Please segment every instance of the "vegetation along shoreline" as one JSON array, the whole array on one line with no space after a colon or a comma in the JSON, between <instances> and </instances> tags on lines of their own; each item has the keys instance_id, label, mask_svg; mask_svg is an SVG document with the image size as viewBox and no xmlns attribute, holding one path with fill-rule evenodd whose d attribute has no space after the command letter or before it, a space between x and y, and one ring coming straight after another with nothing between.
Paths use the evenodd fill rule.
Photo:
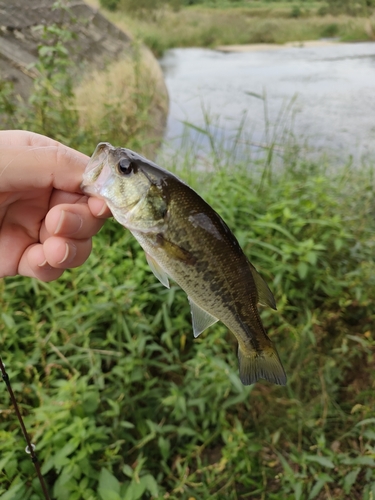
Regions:
<instances>
[{"instance_id":1,"label":"vegetation along shoreline","mask_svg":"<svg viewBox=\"0 0 375 500\"><path fill-rule=\"evenodd\" d=\"M280 137L271 136L262 158L255 158L243 147L239 133L227 149L206 130L210 145L203 170L198 170L197 143L191 142L161 165L191 185L225 220L248 257L270 286L278 309L260 308L261 319L271 339L275 342L289 378L286 387L263 382L243 387L236 364L236 342L222 323L217 323L194 339L191 329L191 315L186 295L173 281L169 290L156 280L137 241L116 222L109 220L94 240L93 252L84 266L67 271L59 280L47 283L19 276L0 280L0 350L52 500L373 500L375 496L375 269L374 164L368 160L354 170L351 159L343 155L334 169L325 151L313 158L280 127ZM374 40L374 0L285 1L171 0L102 0L102 13L158 55L172 47L212 47L253 43L272 44L336 37L343 41ZM132 60L131 87L122 103L121 92L106 102L111 92L115 70L103 84L99 105L81 89L78 100L68 71L69 61L64 43L65 27L50 26L38 55L39 74L27 103L21 103L12 93L11 83L0 80L0 111L8 129L24 128L49 135L91 155L100 140L139 151L149 146L149 106L155 97L137 57ZM40 500L41 492L30 457L25 453L21 432L8 395L3 386L0 401L0 500ZM79 110L91 105L93 114L80 117ZM133 112L125 119L121 104L130 106ZM104 111L99 120L94 113L99 106ZM283 139L282 151L275 147Z\"/></svg>"}]
</instances>

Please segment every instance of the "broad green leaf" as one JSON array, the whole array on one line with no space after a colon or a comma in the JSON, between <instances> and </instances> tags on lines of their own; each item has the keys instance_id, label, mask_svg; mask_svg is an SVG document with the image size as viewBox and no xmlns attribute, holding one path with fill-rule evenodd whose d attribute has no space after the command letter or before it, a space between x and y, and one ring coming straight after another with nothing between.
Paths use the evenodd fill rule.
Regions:
<instances>
[{"instance_id":1,"label":"broad green leaf","mask_svg":"<svg viewBox=\"0 0 375 500\"><path fill-rule=\"evenodd\" d=\"M357 423L356 426L361 426L369 424L375 424L375 419L374 417L372 418L365 419Z\"/></svg>"},{"instance_id":2,"label":"broad green leaf","mask_svg":"<svg viewBox=\"0 0 375 500\"><path fill-rule=\"evenodd\" d=\"M303 262L299 262L297 266L297 269L299 277L302 279L306 278L308 271L309 267L307 263Z\"/></svg>"},{"instance_id":3,"label":"broad green leaf","mask_svg":"<svg viewBox=\"0 0 375 500\"><path fill-rule=\"evenodd\" d=\"M350 494L349 493L352 487L356 480L361 468L356 468L349 472L345 477L343 483L344 490L346 494Z\"/></svg>"},{"instance_id":4,"label":"broad green leaf","mask_svg":"<svg viewBox=\"0 0 375 500\"><path fill-rule=\"evenodd\" d=\"M375 460L369 456L358 456L360 457L355 457L352 462L353 464L362 465L366 465L371 467L375 467Z\"/></svg>"},{"instance_id":5,"label":"broad green leaf","mask_svg":"<svg viewBox=\"0 0 375 500\"><path fill-rule=\"evenodd\" d=\"M318 256L317 252L313 251L308 251L305 257L308 262L312 265L315 266L317 261Z\"/></svg>"},{"instance_id":6,"label":"broad green leaf","mask_svg":"<svg viewBox=\"0 0 375 500\"><path fill-rule=\"evenodd\" d=\"M343 247L344 241L340 238L335 238L334 241L334 246L336 251L342 250L340 249Z\"/></svg>"},{"instance_id":7,"label":"broad green leaf","mask_svg":"<svg viewBox=\"0 0 375 500\"><path fill-rule=\"evenodd\" d=\"M286 237L292 241L296 243L297 243L297 241L296 237L287 230L281 225L273 222L263 221L265 220L261 220L257 221L254 221L252 225L254 226L252 227L258 227L262 228L273 229L281 233Z\"/></svg>"},{"instance_id":8,"label":"broad green leaf","mask_svg":"<svg viewBox=\"0 0 375 500\"><path fill-rule=\"evenodd\" d=\"M131 467L127 464L125 464L122 469L122 472L126 475L131 478L133 475L134 471L132 467Z\"/></svg>"},{"instance_id":9,"label":"broad green leaf","mask_svg":"<svg viewBox=\"0 0 375 500\"><path fill-rule=\"evenodd\" d=\"M145 488L150 492L152 496L157 497L158 495L158 486L156 481L152 475L150 474L145 474L147 475L140 477L140 482L145 485Z\"/></svg>"},{"instance_id":10,"label":"broad green leaf","mask_svg":"<svg viewBox=\"0 0 375 500\"><path fill-rule=\"evenodd\" d=\"M119 494L119 493L116 492L112 490L108 490L99 487L98 490L101 500L122 500Z\"/></svg>"},{"instance_id":11,"label":"broad green leaf","mask_svg":"<svg viewBox=\"0 0 375 500\"><path fill-rule=\"evenodd\" d=\"M40 57L44 57L48 55L51 55L53 51L51 47L45 45L40 47L38 52Z\"/></svg>"},{"instance_id":12,"label":"broad green leaf","mask_svg":"<svg viewBox=\"0 0 375 500\"><path fill-rule=\"evenodd\" d=\"M18 495L22 488L24 488L24 484L22 483L18 483L10 488L7 492L0 497L1 500L13 500L16 498L18 498Z\"/></svg>"},{"instance_id":13,"label":"broad green leaf","mask_svg":"<svg viewBox=\"0 0 375 500\"><path fill-rule=\"evenodd\" d=\"M79 441L74 440L71 440L61 449L56 454L54 459L54 463L57 468L60 468L65 465L69 462L69 460L68 456L76 450L79 445Z\"/></svg>"},{"instance_id":14,"label":"broad green leaf","mask_svg":"<svg viewBox=\"0 0 375 500\"><path fill-rule=\"evenodd\" d=\"M183 426L179 426L181 427L178 427L177 432L179 436L193 436L196 434L195 430L192 429L188 427Z\"/></svg>"},{"instance_id":15,"label":"broad green leaf","mask_svg":"<svg viewBox=\"0 0 375 500\"><path fill-rule=\"evenodd\" d=\"M126 429L131 429L135 427L133 423L126 421L121 421L120 423L121 427L128 428Z\"/></svg>"},{"instance_id":16,"label":"broad green leaf","mask_svg":"<svg viewBox=\"0 0 375 500\"><path fill-rule=\"evenodd\" d=\"M277 452L277 454L287 476L288 475L290 477L294 477L294 472L293 470L287 461L284 457L284 456Z\"/></svg>"},{"instance_id":17,"label":"broad green leaf","mask_svg":"<svg viewBox=\"0 0 375 500\"><path fill-rule=\"evenodd\" d=\"M140 481L138 482L133 479L130 484L126 491L126 492L125 496L123 500L137 500L141 498L146 488L146 485L142 482Z\"/></svg>"},{"instance_id":18,"label":"broad green leaf","mask_svg":"<svg viewBox=\"0 0 375 500\"><path fill-rule=\"evenodd\" d=\"M0 460L0 472L5 467L8 461L12 458L12 454L10 453L8 454Z\"/></svg>"},{"instance_id":19,"label":"broad green leaf","mask_svg":"<svg viewBox=\"0 0 375 500\"><path fill-rule=\"evenodd\" d=\"M83 402L83 407L85 414L86 415L94 413L97 409L100 403L100 397L98 392L91 391L84 397Z\"/></svg>"},{"instance_id":20,"label":"broad green leaf","mask_svg":"<svg viewBox=\"0 0 375 500\"><path fill-rule=\"evenodd\" d=\"M375 431L374 431L370 429L366 430L365 431L363 434L366 438L370 440L375 441Z\"/></svg>"},{"instance_id":21,"label":"broad green leaf","mask_svg":"<svg viewBox=\"0 0 375 500\"><path fill-rule=\"evenodd\" d=\"M12 316L6 313L2 313L1 316L3 320L5 325L10 329L16 327L15 322Z\"/></svg>"},{"instance_id":22,"label":"broad green leaf","mask_svg":"<svg viewBox=\"0 0 375 500\"><path fill-rule=\"evenodd\" d=\"M99 488L104 491L112 491L118 494L120 493L120 483L117 479L108 469L104 468L102 468L100 473L99 476ZM102 499L105 500L112 500L110 499Z\"/></svg>"},{"instance_id":23,"label":"broad green leaf","mask_svg":"<svg viewBox=\"0 0 375 500\"><path fill-rule=\"evenodd\" d=\"M158 439L158 445L163 458L165 460L168 458L170 450L170 440L163 437L161 435Z\"/></svg>"},{"instance_id":24,"label":"broad green leaf","mask_svg":"<svg viewBox=\"0 0 375 500\"><path fill-rule=\"evenodd\" d=\"M311 500L317 497L317 496L323 487L324 487L325 481L321 480L317 480L310 492L308 499Z\"/></svg>"},{"instance_id":25,"label":"broad green leaf","mask_svg":"<svg viewBox=\"0 0 375 500\"><path fill-rule=\"evenodd\" d=\"M301 500L303 491L303 482L299 481L293 485L295 497L295 500Z\"/></svg>"},{"instance_id":26,"label":"broad green leaf","mask_svg":"<svg viewBox=\"0 0 375 500\"><path fill-rule=\"evenodd\" d=\"M305 458L306 460L311 462L315 462L325 467L332 468L334 468L334 466L333 462L329 459L328 458L317 455L307 455Z\"/></svg>"}]
</instances>

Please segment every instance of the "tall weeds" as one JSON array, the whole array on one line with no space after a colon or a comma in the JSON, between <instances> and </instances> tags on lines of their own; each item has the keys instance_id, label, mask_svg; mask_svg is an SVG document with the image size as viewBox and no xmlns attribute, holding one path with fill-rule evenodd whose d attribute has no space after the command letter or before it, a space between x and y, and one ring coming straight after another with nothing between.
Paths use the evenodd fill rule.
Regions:
<instances>
[{"instance_id":1,"label":"tall weeds","mask_svg":"<svg viewBox=\"0 0 375 500\"><path fill-rule=\"evenodd\" d=\"M271 338L276 342L290 381L284 389L262 382L250 387L241 386L237 371L236 346L230 333L219 323L194 340L187 297L175 284L168 290L156 281L136 240L118 224L110 220L95 239L93 254L83 267L66 272L58 281L47 284L21 277L0 280L0 350L39 457L53 500L217 499L236 500L373 499L375 494L375 398L373 369L375 358L374 306L375 274L374 172L372 167L353 170L345 164L328 174L327 163L307 159L293 143L280 158L275 169L275 149L282 130L269 130L264 159L235 154L242 138L236 134L227 151L207 129L212 152L204 157L205 169L196 170L195 144L190 144L190 153L177 163L171 157L162 165L186 179L225 219L249 257L269 283L277 300L278 311L262 310L262 319ZM0 500L32 500L42 497L33 467L23 448L21 432L4 387L0 399ZM74 135L95 126L95 117L85 113L85 124L74 117L74 127L59 129L66 141L90 146L91 139ZM111 96L102 140L116 142L121 139L109 121L121 103ZM2 110L7 109L15 127L19 112L14 109L7 85L2 87ZM124 133L128 122L120 121ZM107 79L101 88L111 88Z\"/></svg>"},{"instance_id":2,"label":"tall weeds","mask_svg":"<svg viewBox=\"0 0 375 500\"><path fill-rule=\"evenodd\" d=\"M213 142L213 154L206 157L207 171L196 171L188 156L184 165L163 164L188 180L227 221L247 254L272 287L279 311L262 310L262 317L270 336L277 344L290 381L285 389L262 382L248 388L241 385L237 372L236 347L232 337L220 323L193 340L187 296L175 285L168 290L155 280L136 241L119 225L110 221L95 240L93 255L85 266L68 272L58 281L46 284L24 278L10 278L1 282L1 351L54 499L120 499L161 498L276 499L333 498L370 500L375 490L374 378L372 372L375 342L373 301L375 290L373 191L373 169L353 170L344 166L328 176L325 166L299 156L282 169L274 169L271 175L257 176L249 165L234 161ZM4 391L0 427L0 493L5 500L32 499L39 494L32 467L20 444L20 431Z\"/></svg>"},{"instance_id":3,"label":"tall weeds","mask_svg":"<svg viewBox=\"0 0 375 500\"><path fill-rule=\"evenodd\" d=\"M318 10L326 5L322 2L302 2L298 4L300 15L293 15L293 4L276 2L249 2L241 7L236 7L234 2L231 8L214 8L213 4L186 7L177 11L170 8L164 8L139 17L126 10L119 9L116 13L105 10L105 16L121 28L130 30L132 34L148 46L157 56L161 56L167 49L174 47L215 47L223 45L269 43L281 44L296 41L317 40L322 38L333 37L346 41L370 40L374 39L373 7L355 17L341 12L339 16L330 12L328 8L319 14ZM93 5L98 3L94 0L89 0Z\"/></svg>"},{"instance_id":4,"label":"tall weeds","mask_svg":"<svg viewBox=\"0 0 375 500\"><path fill-rule=\"evenodd\" d=\"M114 144L120 145L125 144L129 147L149 155L153 155L162 135L164 121L167 114L167 98L160 69L147 51L134 44L132 55L111 64L104 71L91 71L75 89L76 106L79 112L79 125L84 134L92 140L98 142L103 138L110 137Z\"/></svg>"}]
</instances>

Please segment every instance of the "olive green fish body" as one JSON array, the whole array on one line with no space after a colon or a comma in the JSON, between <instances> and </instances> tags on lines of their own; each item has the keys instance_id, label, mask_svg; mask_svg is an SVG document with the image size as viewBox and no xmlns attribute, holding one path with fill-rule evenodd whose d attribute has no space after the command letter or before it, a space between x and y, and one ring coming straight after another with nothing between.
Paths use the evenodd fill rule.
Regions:
<instances>
[{"instance_id":1,"label":"olive green fish body","mask_svg":"<svg viewBox=\"0 0 375 500\"><path fill-rule=\"evenodd\" d=\"M268 287L244 254L232 232L218 214L192 189L172 174L125 148L114 148L105 142L98 146L86 171L82 185L85 192L104 198L116 219L131 231L146 252L147 259L154 273L164 285L169 286L168 277L172 278L187 294L191 306L194 335L198 336L207 327L220 320L231 330L238 340L239 348L238 353L241 379L244 384L251 384L262 378L278 384L286 384L286 376L277 353L262 324L257 307L258 302L275 308L274 298Z\"/></svg>"}]
</instances>

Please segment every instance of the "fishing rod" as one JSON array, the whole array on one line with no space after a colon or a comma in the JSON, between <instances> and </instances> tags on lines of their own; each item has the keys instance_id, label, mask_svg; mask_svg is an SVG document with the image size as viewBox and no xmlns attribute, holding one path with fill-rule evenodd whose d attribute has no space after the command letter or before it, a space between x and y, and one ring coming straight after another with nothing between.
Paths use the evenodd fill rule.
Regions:
<instances>
[{"instance_id":1,"label":"fishing rod","mask_svg":"<svg viewBox=\"0 0 375 500\"><path fill-rule=\"evenodd\" d=\"M0 370L4 381L7 387L13 405L18 419L21 427L21 429L27 444L27 446L25 450L27 454L29 454L33 463L35 467L38 478L40 482L43 493L46 500L50 500L47 488L43 477L41 473L40 466L37 457L35 453L35 445L31 443L21 414L13 391L11 386L9 377L5 369L5 367L0 356Z\"/></svg>"}]
</instances>

